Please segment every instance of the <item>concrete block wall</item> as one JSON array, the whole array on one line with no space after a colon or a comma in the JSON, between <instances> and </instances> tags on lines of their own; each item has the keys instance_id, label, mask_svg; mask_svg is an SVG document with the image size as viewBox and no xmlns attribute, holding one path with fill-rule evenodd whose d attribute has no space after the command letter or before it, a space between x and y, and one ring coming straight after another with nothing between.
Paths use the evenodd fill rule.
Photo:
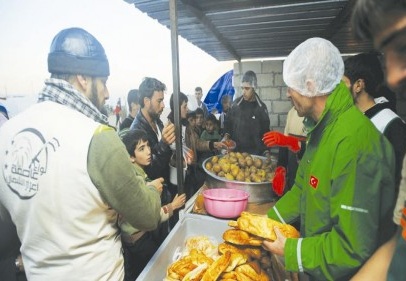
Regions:
<instances>
[{"instance_id":1,"label":"concrete block wall","mask_svg":"<svg viewBox=\"0 0 406 281\"><path fill-rule=\"evenodd\" d=\"M286 123L287 113L292 106L291 102L286 96L287 88L283 81L282 72L283 60L269 60L267 61L251 61L236 63L234 65L234 74L233 83L236 93L236 97L241 96L241 82L242 76L246 71L251 70L256 73L258 81L258 86L257 93L267 106L270 118L270 129L283 132ZM406 98L397 96L397 113L406 121Z\"/></svg>"},{"instance_id":2,"label":"concrete block wall","mask_svg":"<svg viewBox=\"0 0 406 281\"><path fill-rule=\"evenodd\" d=\"M249 61L234 64L234 70L233 85L235 89L235 93L236 97L241 96L241 81L243 74L250 69L256 73L258 81L258 87L257 92L261 99L266 105L269 113L270 121L270 130L277 130L283 133L286 122L287 113L292 106L291 101L286 96L286 92L287 88L282 79L282 69L283 61L279 60L271 60L267 61Z\"/></svg>"}]
</instances>

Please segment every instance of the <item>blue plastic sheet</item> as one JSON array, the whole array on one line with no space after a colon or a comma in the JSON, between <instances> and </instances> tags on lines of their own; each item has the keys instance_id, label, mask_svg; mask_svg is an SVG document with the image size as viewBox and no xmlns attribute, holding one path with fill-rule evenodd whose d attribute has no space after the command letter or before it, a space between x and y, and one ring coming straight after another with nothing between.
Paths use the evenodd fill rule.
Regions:
<instances>
[{"instance_id":1,"label":"blue plastic sheet","mask_svg":"<svg viewBox=\"0 0 406 281\"><path fill-rule=\"evenodd\" d=\"M233 70L230 70L221 76L213 85L207 94L204 100L204 102L207 106L210 113L215 107L219 113L223 112L222 111L221 100L222 96L227 95L231 95L233 98L235 91L235 90L233 86L232 87Z\"/></svg>"}]
</instances>

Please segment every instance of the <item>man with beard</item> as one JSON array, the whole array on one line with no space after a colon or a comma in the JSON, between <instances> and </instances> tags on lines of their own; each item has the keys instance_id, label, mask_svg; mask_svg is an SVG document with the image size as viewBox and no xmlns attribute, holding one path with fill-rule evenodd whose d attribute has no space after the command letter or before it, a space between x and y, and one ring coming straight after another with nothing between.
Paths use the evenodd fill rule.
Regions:
<instances>
[{"instance_id":1,"label":"man with beard","mask_svg":"<svg viewBox=\"0 0 406 281\"><path fill-rule=\"evenodd\" d=\"M68 28L59 32L53 39L48 56L48 69L52 77L46 81L37 103L4 124L0 129L0 186L0 219L13 221L20 239L23 264L28 280L122 280L124 276L122 250L119 230L116 223L118 214L124 217L133 226L141 230L155 229L160 222L160 194L162 183L146 186L142 178L136 176L133 165L128 160L128 153L114 129L108 125L108 119L99 111L110 96L106 84L109 74L109 64L103 47L95 37L81 28Z\"/></svg>"},{"instance_id":2,"label":"man with beard","mask_svg":"<svg viewBox=\"0 0 406 281\"><path fill-rule=\"evenodd\" d=\"M355 106L349 90L341 80L344 73L344 64L339 51L330 41L320 38L310 38L295 48L283 63L283 79L287 87L287 97L291 99L299 116L305 117L305 125L308 129L306 150L299 164L294 183L290 191L283 195L268 212L268 217L288 224L300 218L300 238L287 238L276 229L277 239L273 241L264 241L263 246L276 255L284 256L286 270L304 274L311 280L349 280L378 247L384 243L393 235L395 228L390 220L395 198L394 153L391 144Z\"/></svg>"},{"instance_id":3,"label":"man with beard","mask_svg":"<svg viewBox=\"0 0 406 281\"><path fill-rule=\"evenodd\" d=\"M165 106L164 101L164 94L167 86L156 78L145 77L139 87L139 101L140 109L129 129L137 129L144 130L147 134L152 156L150 165L143 168L150 179L164 178L165 185L162 193L161 204L169 204L177 193L177 187L171 184L169 180L169 163L172 153L170 145L174 143L176 138L175 133L175 124L168 122L165 126L160 118ZM175 225L178 220L178 212L167 221L161 224L155 232L157 239L162 241L167 235L171 227Z\"/></svg>"},{"instance_id":4,"label":"man with beard","mask_svg":"<svg viewBox=\"0 0 406 281\"><path fill-rule=\"evenodd\" d=\"M352 17L353 29L357 37L361 39L372 39L375 47L378 51L382 51L385 55L386 73L386 80L389 87L400 96L406 97L406 73L405 69L406 61L406 2L397 0L357 0L354 8L354 12ZM406 161L406 157L403 161L402 173L402 177L399 188L399 193L394 211L393 219L395 223L399 225L396 235L384 245L380 247L356 275L352 280L404 280L406 273Z\"/></svg>"},{"instance_id":5,"label":"man with beard","mask_svg":"<svg viewBox=\"0 0 406 281\"><path fill-rule=\"evenodd\" d=\"M164 93L166 90L166 85L155 78L145 77L139 87L139 100L140 108L130 128L131 129L140 129L146 131L148 136L148 141L151 147L152 159L151 164L145 168L145 171L152 180L161 177L165 178L165 182L169 182L169 168L168 164L172 154L169 146L176 141L174 124L169 122L164 127L164 125L160 118L164 108Z\"/></svg>"},{"instance_id":6,"label":"man with beard","mask_svg":"<svg viewBox=\"0 0 406 281\"><path fill-rule=\"evenodd\" d=\"M384 79L384 75L381 62L377 53L362 53L350 57L345 60L345 68L343 80L349 88L353 97L355 105L368 117L381 133L383 133L391 143L395 151L396 167L395 173L396 179L396 195L398 194L398 190L401 178L401 172L403 160L406 150L406 124L397 114L390 109L390 103L382 94L379 87L382 83Z\"/></svg>"}]
</instances>

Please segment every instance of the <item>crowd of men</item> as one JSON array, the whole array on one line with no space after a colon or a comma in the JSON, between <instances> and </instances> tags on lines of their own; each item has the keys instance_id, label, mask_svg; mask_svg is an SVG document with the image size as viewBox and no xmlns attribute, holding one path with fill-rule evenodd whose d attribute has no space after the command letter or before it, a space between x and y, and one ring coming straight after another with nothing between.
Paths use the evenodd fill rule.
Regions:
<instances>
[{"instance_id":1,"label":"crowd of men","mask_svg":"<svg viewBox=\"0 0 406 281\"><path fill-rule=\"evenodd\" d=\"M15 280L23 271L28 280L123 280L125 276L120 226L116 223L120 217L136 231L127 237L131 243L147 232L161 229L164 238L176 222L176 214L165 224L161 224L162 212L168 212L172 201L178 195L176 185L164 185L169 182L168 164L174 152L176 119L164 124L160 119L164 106L165 83L149 76L143 80L134 94L138 99L127 98L131 110L120 135L109 124L102 108L109 97L107 82L110 72L109 61L102 45L93 35L81 28L66 28L57 33L52 42L48 56L48 70L51 74L38 97L38 103L9 120L3 120L0 129L0 166L1 280ZM263 248L282 258L286 269L300 274L300 280L403 280L406 275L406 175L404 122L396 113L374 83L386 76L386 85L399 95L406 95L405 47L406 43L406 4L402 1L359 0L354 4L353 23L354 33L361 39L373 39L376 50L384 54L385 70L383 74L361 71L364 63L367 70L373 69L371 57L356 56L344 62L339 51L330 41L320 38L309 38L297 46L283 62L283 79L287 87L287 95L306 128L306 147L297 168L294 180L289 188L267 213L268 217L286 223L300 222L301 238L287 238L275 227L276 241L263 241ZM270 132L268 109L257 93L258 82L254 72L246 71L241 82L241 96L234 99L226 113L223 124L217 124L221 139L210 139L212 129L205 127L197 135L187 109L187 97L180 100L183 144L196 147L196 153L184 155L186 163L194 163L199 152L217 152L224 147L222 140L230 139L236 142L236 151L267 155L270 147L279 146L298 151L302 143ZM152 150L144 172L135 170L122 138L135 129L147 132L138 144ZM197 87L195 92L199 108L208 124L215 121L204 109L201 88Z\"/></svg>"}]
</instances>

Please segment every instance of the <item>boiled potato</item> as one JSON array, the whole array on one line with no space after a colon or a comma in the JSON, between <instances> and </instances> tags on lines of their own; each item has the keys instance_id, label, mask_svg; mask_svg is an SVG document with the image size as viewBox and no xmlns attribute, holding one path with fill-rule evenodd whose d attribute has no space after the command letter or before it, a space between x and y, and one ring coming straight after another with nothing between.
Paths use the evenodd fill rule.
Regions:
<instances>
[{"instance_id":1,"label":"boiled potato","mask_svg":"<svg viewBox=\"0 0 406 281\"><path fill-rule=\"evenodd\" d=\"M220 164L216 163L215 163L212 168L213 172L217 174L222 170Z\"/></svg>"},{"instance_id":2,"label":"boiled potato","mask_svg":"<svg viewBox=\"0 0 406 281\"><path fill-rule=\"evenodd\" d=\"M230 165L232 164L225 162L224 162L220 164L221 168L222 171L227 174L228 173L229 173L231 167Z\"/></svg>"},{"instance_id":3,"label":"boiled potato","mask_svg":"<svg viewBox=\"0 0 406 281\"><path fill-rule=\"evenodd\" d=\"M209 161L208 163L207 161L205 166L207 170L212 171L213 165L213 163Z\"/></svg>"},{"instance_id":4,"label":"boiled potato","mask_svg":"<svg viewBox=\"0 0 406 281\"><path fill-rule=\"evenodd\" d=\"M261 168L263 165L263 161L259 158L255 158L254 161L254 166L257 168Z\"/></svg>"},{"instance_id":5,"label":"boiled potato","mask_svg":"<svg viewBox=\"0 0 406 281\"><path fill-rule=\"evenodd\" d=\"M226 173L225 176L226 179L230 180L234 180L235 179L233 175L229 173Z\"/></svg>"},{"instance_id":6,"label":"boiled potato","mask_svg":"<svg viewBox=\"0 0 406 281\"><path fill-rule=\"evenodd\" d=\"M231 152L223 156L213 156L210 160L205 163L206 170L226 179L231 181L234 180L245 182L261 182L272 181L276 165L268 160L268 159L264 160L244 152L243 153L237 152Z\"/></svg>"}]
</instances>

